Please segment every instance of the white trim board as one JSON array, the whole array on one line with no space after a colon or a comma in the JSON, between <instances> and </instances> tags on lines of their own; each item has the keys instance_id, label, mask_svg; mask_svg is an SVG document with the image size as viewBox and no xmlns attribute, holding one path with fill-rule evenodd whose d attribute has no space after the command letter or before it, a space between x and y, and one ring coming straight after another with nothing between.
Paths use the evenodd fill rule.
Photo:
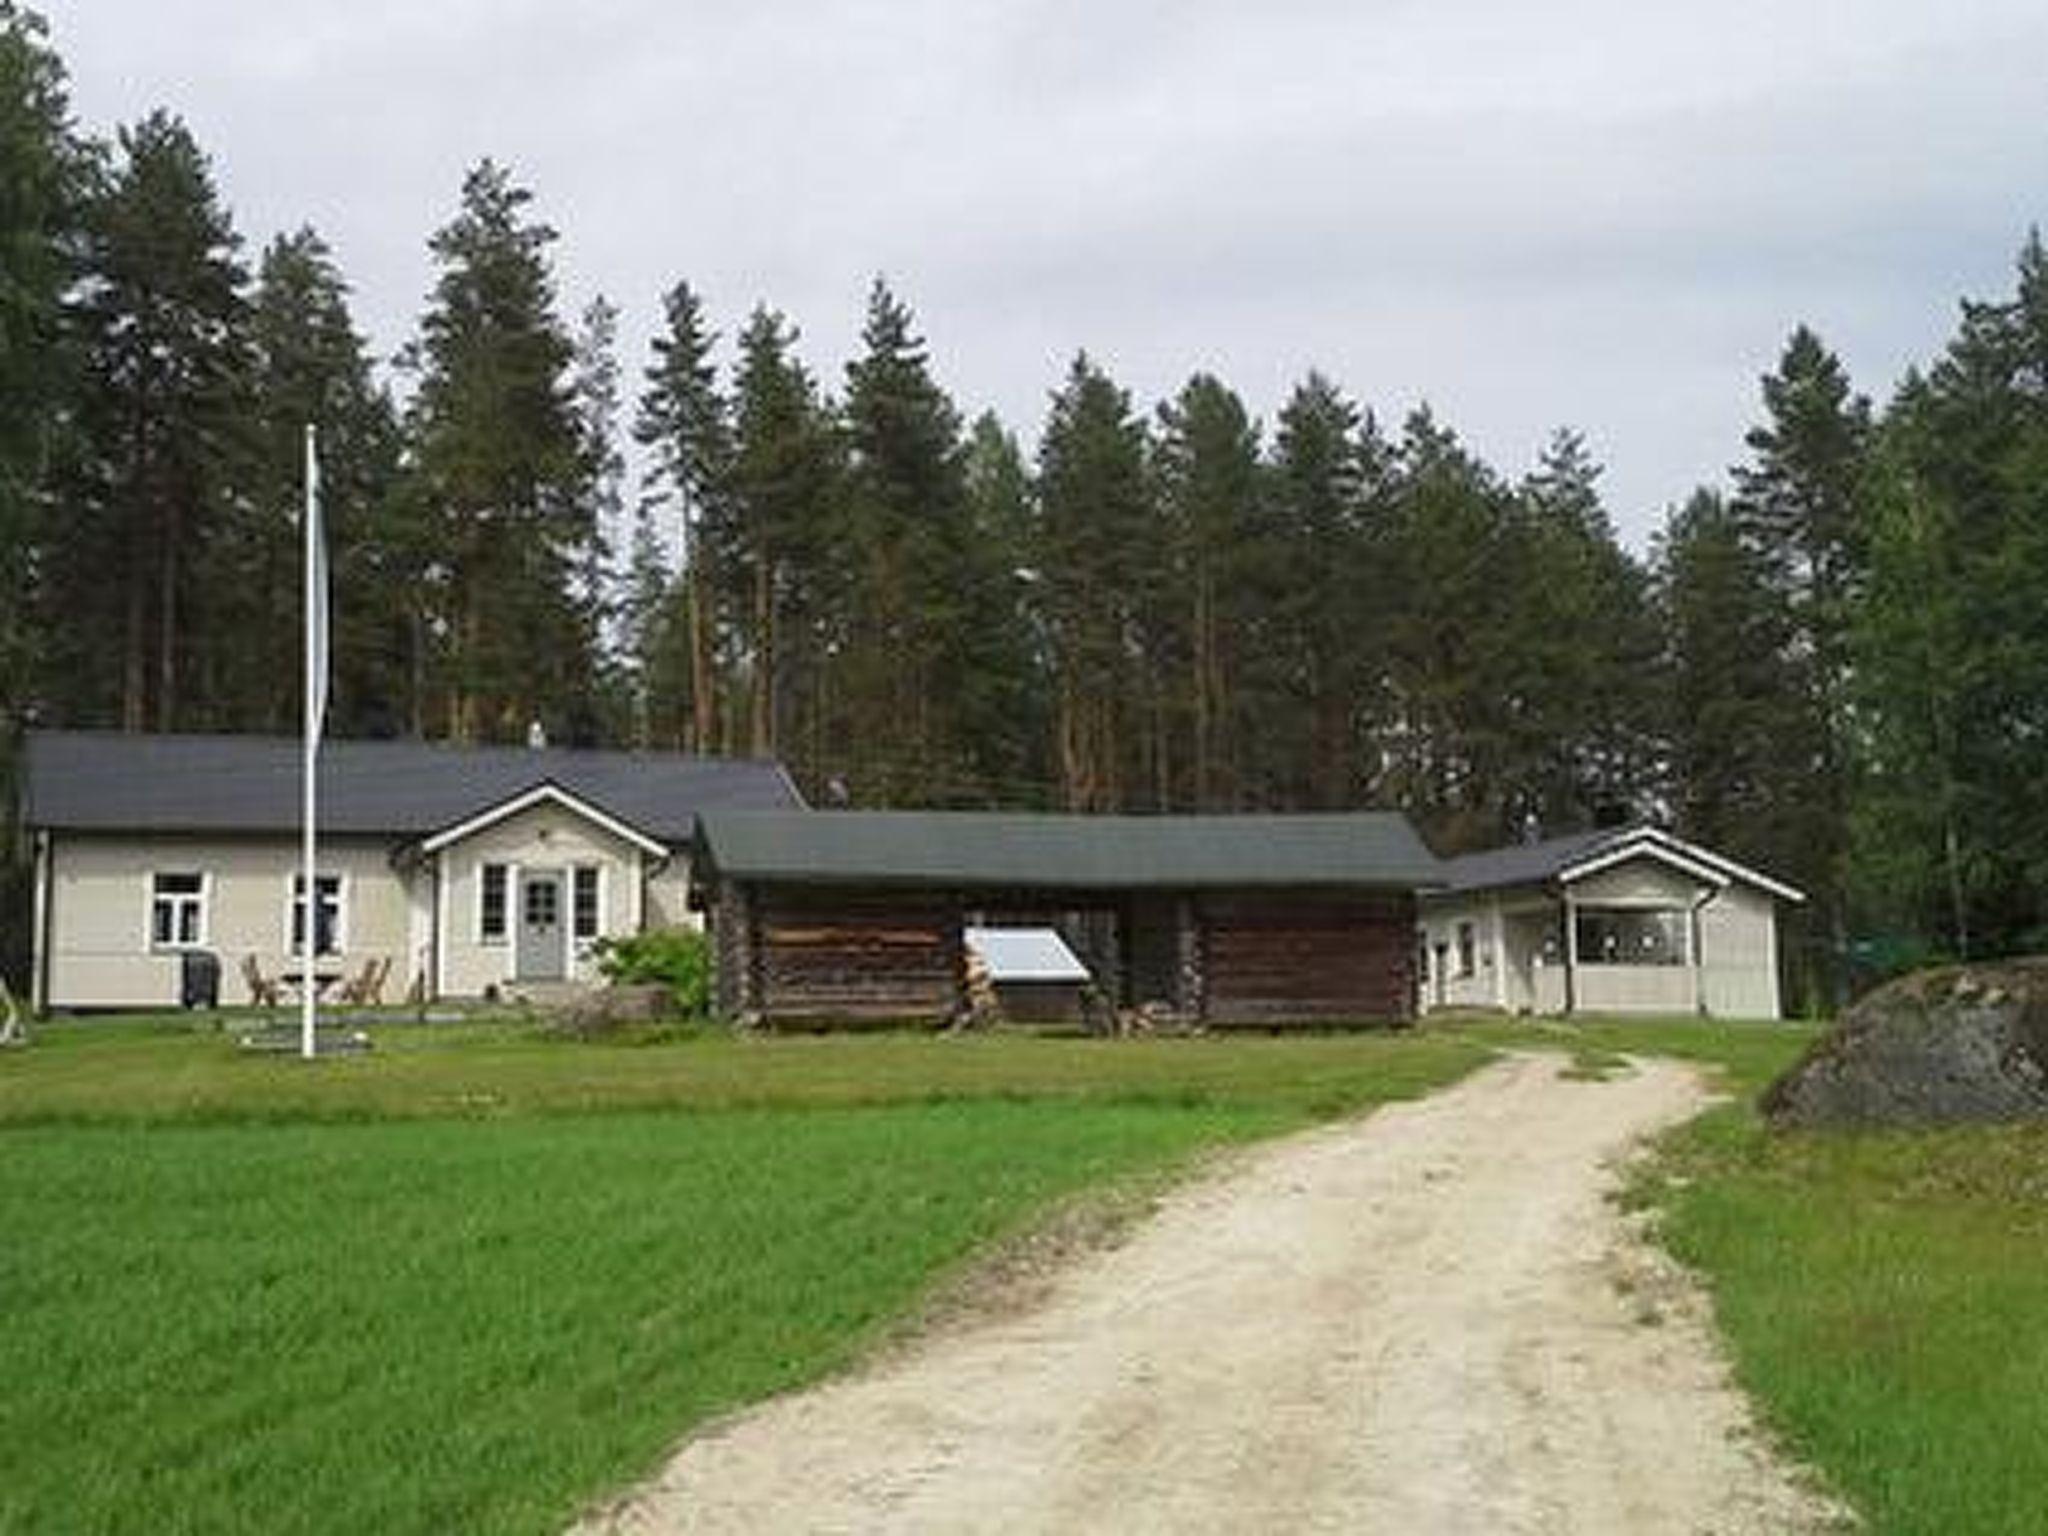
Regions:
<instances>
[{"instance_id":1,"label":"white trim board","mask_svg":"<svg viewBox=\"0 0 2048 1536\"><path fill-rule=\"evenodd\" d=\"M1722 871L1668 847L1652 836L1636 836L1623 843L1606 847L1590 857L1559 871L1556 877L1561 884L1569 885L1638 857L1653 858L1717 889L1726 885L1730 877Z\"/></svg>"},{"instance_id":2,"label":"white trim board","mask_svg":"<svg viewBox=\"0 0 2048 1536\"><path fill-rule=\"evenodd\" d=\"M1647 835L1667 844L1700 863L1764 890L1786 901L1803 904L1807 896L1800 890L1763 874L1723 855L1658 829L1646 829Z\"/></svg>"},{"instance_id":3,"label":"white trim board","mask_svg":"<svg viewBox=\"0 0 2048 1536\"><path fill-rule=\"evenodd\" d=\"M544 783L513 796L421 841L421 851L432 854L539 804L550 802L577 815L658 858L667 858L669 850L664 845L617 818L553 783Z\"/></svg>"}]
</instances>

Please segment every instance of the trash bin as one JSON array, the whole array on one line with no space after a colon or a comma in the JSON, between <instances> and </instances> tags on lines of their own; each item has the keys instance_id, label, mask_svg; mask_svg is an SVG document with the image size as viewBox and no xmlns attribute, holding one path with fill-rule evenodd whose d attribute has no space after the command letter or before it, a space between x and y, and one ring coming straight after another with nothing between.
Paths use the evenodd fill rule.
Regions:
<instances>
[{"instance_id":1,"label":"trash bin","mask_svg":"<svg viewBox=\"0 0 2048 1536\"><path fill-rule=\"evenodd\" d=\"M185 1009L204 1008L214 1011L219 1006L221 975L220 961L216 954L202 950L184 951L181 957L179 999L180 1007Z\"/></svg>"}]
</instances>

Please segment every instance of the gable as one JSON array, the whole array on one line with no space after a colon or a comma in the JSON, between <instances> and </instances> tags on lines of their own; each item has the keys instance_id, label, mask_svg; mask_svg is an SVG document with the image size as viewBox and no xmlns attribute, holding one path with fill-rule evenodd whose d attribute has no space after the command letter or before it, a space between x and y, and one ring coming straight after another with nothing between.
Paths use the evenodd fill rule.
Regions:
<instances>
[{"instance_id":1,"label":"gable","mask_svg":"<svg viewBox=\"0 0 2048 1536\"><path fill-rule=\"evenodd\" d=\"M1677 866L1650 848L1639 848L1575 879L1570 873L1563 878L1579 905L1627 905L1684 906L1726 883L1724 878L1702 878L1702 874Z\"/></svg>"},{"instance_id":2,"label":"gable","mask_svg":"<svg viewBox=\"0 0 2048 1536\"><path fill-rule=\"evenodd\" d=\"M421 840L421 851L431 853L511 827L519 841L533 839L545 843L553 834L552 822L563 821L598 830L616 842L634 846L656 858L667 858L667 847L606 810L551 784L543 784L508 798Z\"/></svg>"}]
</instances>

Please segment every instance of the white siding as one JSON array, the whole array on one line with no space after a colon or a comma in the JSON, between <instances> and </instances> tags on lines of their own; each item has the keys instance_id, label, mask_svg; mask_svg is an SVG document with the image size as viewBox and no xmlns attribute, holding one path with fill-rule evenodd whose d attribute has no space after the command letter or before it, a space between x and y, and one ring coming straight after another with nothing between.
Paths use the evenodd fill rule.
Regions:
<instances>
[{"instance_id":1,"label":"white siding","mask_svg":"<svg viewBox=\"0 0 2048 1536\"><path fill-rule=\"evenodd\" d=\"M1687 1015L1694 1013L1693 973L1690 966L1580 964L1574 970L1578 1011L1588 1013L1613 1013Z\"/></svg>"},{"instance_id":2,"label":"white siding","mask_svg":"<svg viewBox=\"0 0 2048 1536\"><path fill-rule=\"evenodd\" d=\"M1636 857L1590 876L1571 887L1574 907L1667 908L1690 913L1700 898L1709 897L1698 909L1697 966L1579 964L1574 969L1575 1009L1582 1013L1694 1015L1699 1010L1716 1017L1778 1017L1779 1007L1775 939L1776 907L1769 894L1737 881L1718 890L1652 857ZM1544 926L1533 917L1540 910L1557 910L1557 900L1527 887L1464 897L1424 898L1421 926L1434 964L1436 944L1444 944L1448 969L1440 989L1433 973L1423 992L1423 1007L1505 1007L1560 1014L1566 1007L1565 969L1562 964L1543 965L1533 957ZM1458 976L1456 932L1460 922L1472 922L1478 946L1474 976ZM1497 895L1505 911L1505 925L1497 943L1492 904Z\"/></svg>"},{"instance_id":3,"label":"white siding","mask_svg":"<svg viewBox=\"0 0 2048 1536\"><path fill-rule=\"evenodd\" d=\"M1448 901L1440 905L1433 904L1421 915L1422 940L1428 947L1428 972L1422 991L1422 1008L1494 1008L1502 1005L1501 989L1505 980L1498 974L1501 963L1495 924L1495 908L1490 897ZM1469 923L1473 938L1473 970L1468 976L1460 972L1459 928ZM1438 976L1438 945L1442 945L1442 976Z\"/></svg>"},{"instance_id":4,"label":"white siding","mask_svg":"<svg viewBox=\"0 0 2048 1536\"><path fill-rule=\"evenodd\" d=\"M153 873L199 871L208 881L204 947L220 957L223 1002L249 1001L241 967L252 954L266 975L274 976L288 964L291 881L299 869L300 850L296 839L91 836L59 833L53 839L49 922L51 935L49 1007L174 1007L181 963L177 952L153 949L149 927ZM332 968L354 972L371 958L392 957L391 996L408 982L407 885L390 865L384 840L332 838L320 843L320 872L344 877L342 953L332 958Z\"/></svg>"},{"instance_id":5,"label":"white siding","mask_svg":"<svg viewBox=\"0 0 2048 1536\"><path fill-rule=\"evenodd\" d=\"M564 871L563 914L567 923L572 907L566 872L575 865L595 865L601 870L600 935L617 936L633 932L632 884L637 877L638 849L559 804L541 804L491 825L445 849L445 925L442 985L448 995L473 996L512 980L519 899L513 874L524 868ZM481 869L487 862L508 865L507 930L504 940L485 943L479 937ZM592 979L596 972L585 943L571 943L570 974L575 979Z\"/></svg>"},{"instance_id":6,"label":"white siding","mask_svg":"<svg viewBox=\"0 0 2048 1536\"><path fill-rule=\"evenodd\" d=\"M1574 902L1579 906L1688 907L1710 887L1652 858L1637 857L1575 882L1571 888Z\"/></svg>"},{"instance_id":7,"label":"white siding","mask_svg":"<svg viewBox=\"0 0 2048 1536\"><path fill-rule=\"evenodd\" d=\"M1776 907L1770 895L1747 886L1731 884L1700 910L1702 977L1706 1011L1715 1017L1776 1019L1780 1015L1775 936Z\"/></svg>"},{"instance_id":8,"label":"white siding","mask_svg":"<svg viewBox=\"0 0 2048 1536\"><path fill-rule=\"evenodd\" d=\"M704 926L703 914L690 909L688 904L691 887L688 861L678 853L659 873L648 876L644 928L685 927L701 930Z\"/></svg>"}]
</instances>

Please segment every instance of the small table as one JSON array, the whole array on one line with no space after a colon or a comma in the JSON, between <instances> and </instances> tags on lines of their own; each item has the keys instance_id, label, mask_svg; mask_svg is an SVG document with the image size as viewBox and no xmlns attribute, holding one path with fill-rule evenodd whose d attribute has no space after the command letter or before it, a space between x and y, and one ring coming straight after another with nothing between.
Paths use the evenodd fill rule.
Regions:
<instances>
[{"instance_id":1,"label":"small table","mask_svg":"<svg viewBox=\"0 0 2048 1536\"><path fill-rule=\"evenodd\" d=\"M342 979L344 972L332 970L315 970L309 976L316 1000L323 998L327 990ZM297 970L281 971L279 977L280 983L302 998L309 973Z\"/></svg>"}]
</instances>

